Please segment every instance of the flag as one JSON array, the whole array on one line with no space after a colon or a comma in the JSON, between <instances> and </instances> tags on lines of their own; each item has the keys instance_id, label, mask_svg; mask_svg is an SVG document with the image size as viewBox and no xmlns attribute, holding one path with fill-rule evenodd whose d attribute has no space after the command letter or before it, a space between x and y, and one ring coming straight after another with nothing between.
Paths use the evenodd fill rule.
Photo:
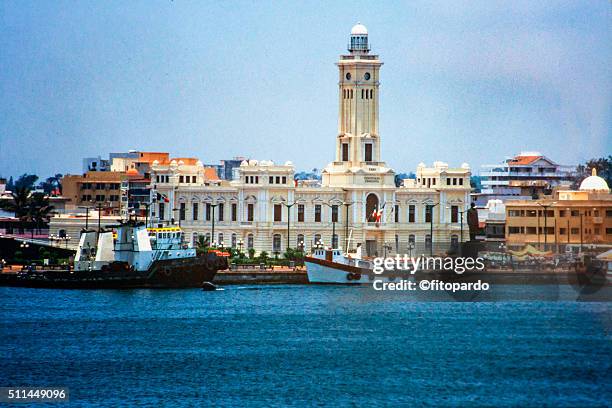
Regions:
<instances>
[{"instance_id":1,"label":"flag","mask_svg":"<svg viewBox=\"0 0 612 408\"><path fill-rule=\"evenodd\" d=\"M157 194L157 200L159 201L163 200L165 203L169 203L170 201L164 194L158 193Z\"/></svg>"}]
</instances>

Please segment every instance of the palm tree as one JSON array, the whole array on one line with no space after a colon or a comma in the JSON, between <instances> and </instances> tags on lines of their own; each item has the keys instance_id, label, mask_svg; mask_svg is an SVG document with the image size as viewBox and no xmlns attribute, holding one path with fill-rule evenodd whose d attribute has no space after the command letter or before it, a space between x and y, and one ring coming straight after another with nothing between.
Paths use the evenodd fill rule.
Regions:
<instances>
[{"instance_id":1,"label":"palm tree","mask_svg":"<svg viewBox=\"0 0 612 408\"><path fill-rule=\"evenodd\" d=\"M197 239L196 246L196 250L198 254L201 254L206 252L210 245L209 241L206 236L202 235L199 235Z\"/></svg>"},{"instance_id":2,"label":"palm tree","mask_svg":"<svg viewBox=\"0 0 612 408\"><path fill-rule=\"evenodd\" d=\"M44 225L48 223L52 213L54 207L49 203L49 197L44 194L40 193L35 193L30 196L28 204L28 215L29 221L35 224L39 232L42 225Z\"/></svg>"},{"instance_id":3,"label":"palm tree","mask_svg":"<svg viewBox=\"0 0 612 408\"><path fill-rule=\"evenodd\" d=\"M28 207L29 199L31 192L30 188L24 187L16 187L15 191L11 192L12 200L4 201L5 200L0 201L0 208L10 212L14 213L16 218L22 219L27 216L28 212Z\"/></svg>"},{"instance_id":4,"label":"palm tree","mask_svg":"<svg viewBox=\"0 0 612 408\"><path fill-rule=\"evenodd\" d=\"M0 208L14 213L16 217L23 223L29 223L36 226L39 231L41 227L49 222L53 208L49 203L49 197L42 193L31 193L30 189L26 187L18 187L11 194L13 199L6 201L0 201Z\"/></svg>"}]
</instances>

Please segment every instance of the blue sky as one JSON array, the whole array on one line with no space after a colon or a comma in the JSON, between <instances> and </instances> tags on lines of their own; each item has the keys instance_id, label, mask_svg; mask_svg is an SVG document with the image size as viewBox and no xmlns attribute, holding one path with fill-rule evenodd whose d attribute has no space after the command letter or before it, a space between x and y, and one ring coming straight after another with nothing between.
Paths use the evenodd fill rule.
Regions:
<instances>
[{"instance_id":1,"label":"blue sky","mask_svg":"<svg viewBox=\"0 0 612 408\"><path fill-rule=\"evenodd\" d=\"M369 28L371 48L384 60L381 76L381 131L383 159L397 170L412 171L419 162L445 161L452 165L494 163L522 150L538 150L560 163L571 164L612 153L612 15L610 1L452 1L374 2L370 1L328 2L52 1L0 1L0 176L30 173L81 172L81 158L134 149L171 152L175 156L195 156L208 163L242 154L252 158L294 162L299 169L321 168L333 159L337 124L337 73L334 63L345 50L350 29L358 20Z\"/></svg>"}]
</instances>

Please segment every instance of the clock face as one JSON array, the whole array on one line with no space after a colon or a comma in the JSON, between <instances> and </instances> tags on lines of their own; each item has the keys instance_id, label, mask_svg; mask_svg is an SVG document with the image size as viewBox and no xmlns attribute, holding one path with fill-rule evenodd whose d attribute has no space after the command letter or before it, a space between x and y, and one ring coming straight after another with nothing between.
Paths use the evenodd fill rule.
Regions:
<instances>
[{"instance_id":1,"label":"clock face","mask_svg":"<svg viewBox=\"0 0 612 408\"><path fill-rule=\"evenodd\" d=\"M364 74L364 78L366 81L370 79L371 76L369 72L367 72Z\"/></svg>"},{"instance_id":2,"label":"clock face","mask_svg":"<svg viewBox=\"0 0 612 408\"><path fill-rule=\"evenodd\" d=\"M351 73L347 73L346 75L346 79L349 80L351 79Z\"/></svg>"}]
</instances>

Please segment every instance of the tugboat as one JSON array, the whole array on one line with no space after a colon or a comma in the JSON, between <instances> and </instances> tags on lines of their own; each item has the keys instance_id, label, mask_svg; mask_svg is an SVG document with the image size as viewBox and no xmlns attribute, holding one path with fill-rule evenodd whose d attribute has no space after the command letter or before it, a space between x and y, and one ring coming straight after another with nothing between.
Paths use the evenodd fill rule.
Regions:
<instances>
[{"instance_id":1,"label":"tugboat","mask_svg":"<svg viewBox=\"0 0 612 408\"><path fill-rule=\"evenodd\" d=\"M129 220L112 227L116 233L111 230L90 231L85 229L81 234L73 268L60 270L27 268L15 274L1 274L0 285L7 286L50 288L116 289L133 288L197 288L211 283L217 271L228 268L228 254L220 251L211 251L203 255L197 255L195 248L185 242L184 234L180 228L173 226L147 229L144 223Z\"/></svg>"}]
</instances>

